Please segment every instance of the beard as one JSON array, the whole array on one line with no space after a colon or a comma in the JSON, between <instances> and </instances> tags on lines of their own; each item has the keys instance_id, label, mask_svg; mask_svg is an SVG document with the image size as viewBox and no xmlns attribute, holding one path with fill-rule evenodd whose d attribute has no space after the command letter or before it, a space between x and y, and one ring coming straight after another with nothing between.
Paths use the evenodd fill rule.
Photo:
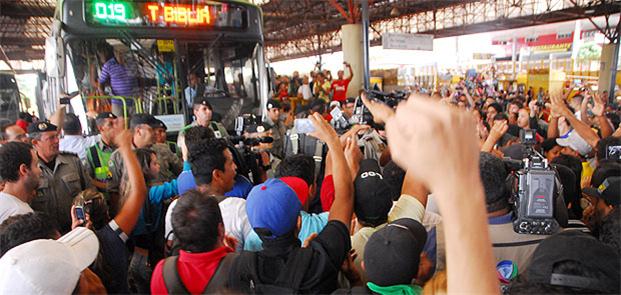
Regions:
<instances>
[{"instance_id":1,"label":"beard","mask_svg":"<svg viewBox=\"0 0 621 295\"><path fill-rule=\"evenodd\" d=\"M40 185L40 176L35 175L34 173L30 172L24 184L25 188L29 191L36 191Z\"/></svg>"}]
</instances>

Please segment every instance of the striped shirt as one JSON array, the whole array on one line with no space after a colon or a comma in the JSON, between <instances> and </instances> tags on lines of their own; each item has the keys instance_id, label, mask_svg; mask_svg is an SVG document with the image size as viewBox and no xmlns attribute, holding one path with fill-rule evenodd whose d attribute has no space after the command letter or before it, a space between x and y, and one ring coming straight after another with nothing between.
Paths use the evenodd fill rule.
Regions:
<instances>
[{"instance_id":1,"label":"striped shirt","mask_svg":"<svg viewBox=\"0 0 621 295\"><path fill-rule=\"evenodd\" d=\"M111 58L103 65L99 79L99 83L102 84L109 82L112 89L113 95L119 96L130 97L135 95L138 89L137 84L135 77L131 76L125 67L117 62L115 58ZM113 103L120 103L120 101L113 100Z\"/></svg>"}]
</instances>

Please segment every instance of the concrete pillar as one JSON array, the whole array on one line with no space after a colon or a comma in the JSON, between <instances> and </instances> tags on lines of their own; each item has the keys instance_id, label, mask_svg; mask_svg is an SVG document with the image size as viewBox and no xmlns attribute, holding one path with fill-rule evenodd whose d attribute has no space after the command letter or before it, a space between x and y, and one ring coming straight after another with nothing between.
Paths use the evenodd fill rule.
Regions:
<instances>
[{"instance_id":1,"label":"concrete pillar","mask_svg":"<svg viewBox=\"0 0 621 295\"><path fill-rule=\"evenodd\" d=\"M609 90L611 85L614 85L612 79L613 75L613 71L616 71L616 65L612 64L617 60L614 55L615 55L615 50L616 44L603 44L602 49L600 63L599 79L598 86L598 92L602 92L605 90Z\"/></svg>"},{"instance_id":2,"label":"concrete pillar","mask_svg":"<svg viewBox=\"0 0 621 295\"><path fill-rule=\"evenodd\" d=\"M363 61L362 24L346 24L341 27L341 37L343 57L343 61L351 64L354 76L348 87L347 97L356 97L360 89L363 89L363 80L364 74ZM336 73L333 73L333 74L336 79ZM345 71L345 75L347 75L348 71Z\"/></svg>"}]
</instances>

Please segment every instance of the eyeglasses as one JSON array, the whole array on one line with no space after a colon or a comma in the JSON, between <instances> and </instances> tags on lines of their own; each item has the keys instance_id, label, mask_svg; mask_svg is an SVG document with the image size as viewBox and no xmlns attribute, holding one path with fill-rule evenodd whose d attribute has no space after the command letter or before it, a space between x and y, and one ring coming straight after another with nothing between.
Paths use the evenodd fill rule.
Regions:
<instances>
[{"instance_id":1,"label":"eyeglasses","mask_svg":"<svg viewBox=\"0 0 621 295\"><path fill-rule=\"evenodd\" d=\"M593 205L589 199L584 197L583 196L580 200L580 205L582 209L587 209L588 207L593 206Z\"/></svg>"}]
</instances>

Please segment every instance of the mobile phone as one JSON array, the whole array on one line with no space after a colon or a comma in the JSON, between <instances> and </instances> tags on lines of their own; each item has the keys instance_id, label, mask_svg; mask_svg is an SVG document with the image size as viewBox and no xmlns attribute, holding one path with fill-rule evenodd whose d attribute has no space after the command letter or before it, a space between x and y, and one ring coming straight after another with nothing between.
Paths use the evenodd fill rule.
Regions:
<instances>
[{"instance_id":1,"label":"mobile phone","mask_svg":"<svg viewBox=\"0 0 621 295\"><path fill-rule=\"evenodd\" d=\"M75 214L77 219L80 220L85 221L85 215L84 210L82 206L75 206Z\"/></svg>"},{"instance_id":2,"label":"mobile phone","mask_svg":"<svg viewBox=\"0 0 621 295\"><path fill-rule=\"evenodd\" d=\"M295 119L294 122L294 126L298 133L302 133L305 134L310 133L315 131L315 128L310 120L311 119Z\"/></svg>"}]
</instances>

